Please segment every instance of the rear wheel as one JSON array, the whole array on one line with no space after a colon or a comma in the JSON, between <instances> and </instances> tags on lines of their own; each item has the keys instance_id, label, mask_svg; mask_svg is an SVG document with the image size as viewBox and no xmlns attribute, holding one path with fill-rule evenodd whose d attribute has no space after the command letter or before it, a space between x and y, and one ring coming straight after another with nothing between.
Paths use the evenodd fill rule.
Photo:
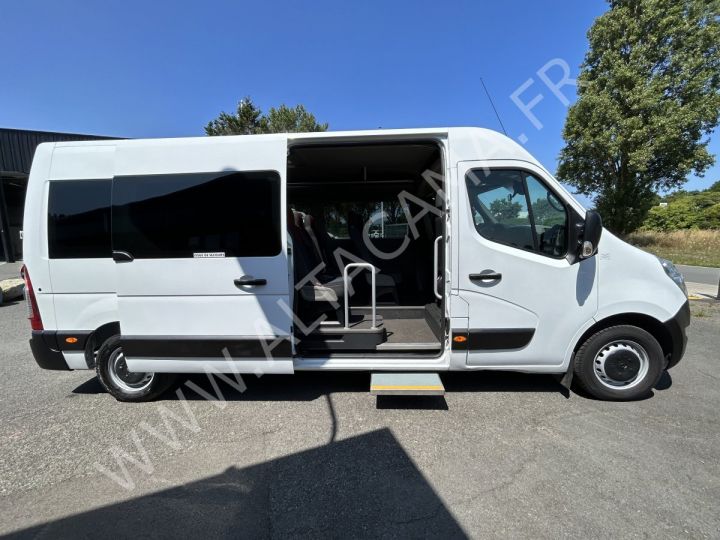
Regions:
<instances>
[{"instance_id":1,"label":"rear wheel","mask_svg":"<svg viewBox=\"0 0 720 540\"><path fill-rule=\"evenodd\" d=\"M594 397L605 400L626 401L645 397L657 383L663 372L665 360L661 346L653 336L641 328L628 325L618 325L599 331L586 340L575 355L574 374L580 387Z\"/></svg>"},{"instance_id":2,"label":"rear wheel","mask_svg":"<svg viewBox=\"0 0 720 540\"><path fill-rule=\"evenodd\" d=\"M170 388L178 377L173 374L149 373L133 373L128 370L120 342L120 336L113 336L102 344L97 354L96 365L96 371L98 378L105 389L118 401L129 402L141 402L154 400Z\"/></svg>"}]
</instances>

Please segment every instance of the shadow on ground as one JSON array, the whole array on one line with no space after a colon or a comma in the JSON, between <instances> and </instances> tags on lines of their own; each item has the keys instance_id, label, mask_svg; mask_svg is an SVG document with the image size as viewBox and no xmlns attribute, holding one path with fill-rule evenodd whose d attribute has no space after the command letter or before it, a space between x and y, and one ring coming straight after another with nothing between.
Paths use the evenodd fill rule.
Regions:
<instances>
[{"instance_id":1,"label":"shadow on ground","mask_svg":"<svg viewBox=\"0 0 720 540\"><path fill-rule=\"evenodd\" d=\"M293 375L267 375L259 378L252 374L242 375L242 381L248 388L243 392L227 383L219 375L213 376L220 393L226 401L312 401L332 393L368 393L370 377L368 372L299 372ZM566 395L567 391L562 387L554 376L508 372L487 371L483 372L447 372L442 374L442 379L447 392L554 392ZM219 394L207 375L181 376L180 387L185 398L189 400L204 400L207 398L191 389L196 385L205 394L215 395ZM445 400L431 399L434 397L415 398L411 396L384 396L391 399L379 400L379 408L414 408L407 405L414 403L425 409L448 409L440 403ZM73 390L73 394L91 394L106 393L94 376ZM178 400L176 392L169 392L160 399ZM235 382L234 375L227 375L231 380ZM404 402L404 406L393 406Z\"/></svg>"},{"instance_id":2,"label":"shadow on ground","mask_svg":"<svg viewBox=\"0 0 720 540\"><path fill-rule=\"evenodd\" d=\"M118 538L167 538L190 537L206 538L329 537L425 537L462 538L467 536L424 477L388 429L373 432L242 469L231 468L216 476L65 518L10 534L4 538L77 538L108 534Z\"/></svg>"}]
</instances>

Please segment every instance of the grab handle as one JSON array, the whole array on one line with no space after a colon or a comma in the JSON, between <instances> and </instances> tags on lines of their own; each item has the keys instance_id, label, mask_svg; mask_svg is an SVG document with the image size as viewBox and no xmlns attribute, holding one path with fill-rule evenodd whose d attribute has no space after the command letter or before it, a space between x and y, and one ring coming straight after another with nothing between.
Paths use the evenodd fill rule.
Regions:
<instances>
[{"instance_id":1,"label":"grab handle","mask_svg":"<svg viewBox=\"0 0 720 540\"><path fill-rule=\"evenodd\" d=\"M371 303L371 317L372 315L371 329L376 329L376 291L375 268L371 263L349 263L344 268L343 274L344 292L344 328L349 329L349 296L348 289L349 279L348 270L352 267L365 268L370 270L371 274L371 284L372 288Z\"/></svg>"},{"instance_id":2,"label":"grab handle","mask_svg":"<svg viewBox=\"0 0 720 540\"><path fill-rule=\"evenodd\" d=\"M433 287L433 291L436 298L441 300L442 296L438 290L438 284L437 280L438 276L439 249L439 243L443 238L442 236L438 236L434 242L434 253L433 262L434 266L433 271L433 278L434 282Z\"/></svg>"}]
</instances>

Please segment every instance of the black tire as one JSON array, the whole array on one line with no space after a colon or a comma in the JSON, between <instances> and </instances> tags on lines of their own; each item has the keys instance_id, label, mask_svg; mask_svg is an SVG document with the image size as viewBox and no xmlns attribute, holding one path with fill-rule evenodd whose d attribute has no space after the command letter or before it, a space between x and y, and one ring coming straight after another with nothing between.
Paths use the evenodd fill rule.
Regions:
<instances>
[{"instance_id":1,"label":"black tire","mask_svg":"<svg viewBox=\"0 0 720 540\"><path fill-rule=\"evenodd\" d=\"M172 387L177 379L177 375L160 373L150 374L128 374L123 371L124 360L120 343L120 336L115 335L109 338L102 344L97 353L96 362L96 374L103 387L117 400L123 402L145 402L154 400Z\"/></svg>"},{"instance_id":2,"label":"black tire","mask_svg":"<svg viewBox=\"0 0 720 540\"><path fill-rule=\"evenodd\" d=\"M629 325L618 325L601 330L589 337L576 352L574 359L574 378L581 390L598 399L614 401L629 401L646 397L657 383L662 375L665 365L665 359L662 348L656 339L649 333L641 328Z\"/></svg>"}]
</instances>

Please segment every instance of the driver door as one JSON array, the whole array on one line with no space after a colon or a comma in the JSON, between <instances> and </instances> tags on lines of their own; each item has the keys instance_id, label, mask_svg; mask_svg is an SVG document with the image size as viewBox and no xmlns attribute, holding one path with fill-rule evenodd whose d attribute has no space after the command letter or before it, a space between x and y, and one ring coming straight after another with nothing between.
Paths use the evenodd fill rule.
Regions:
<instances>
[{"instance_id":1,"label":"driver door","mask_svg":"<svg viewBox=\"0 0 720 540\"><path fill-rule=\"evenodd\" d=\"M561 366L574 335L595 313L597 308L596 257L577 263L568 255L568 230L571 212L577 212L563 197L560 187L539 168L526 162L494 160L458 162L459 220L459 295L469 304L467 364L487 367L520 366Z\"/></svg>"}]
</instances>

